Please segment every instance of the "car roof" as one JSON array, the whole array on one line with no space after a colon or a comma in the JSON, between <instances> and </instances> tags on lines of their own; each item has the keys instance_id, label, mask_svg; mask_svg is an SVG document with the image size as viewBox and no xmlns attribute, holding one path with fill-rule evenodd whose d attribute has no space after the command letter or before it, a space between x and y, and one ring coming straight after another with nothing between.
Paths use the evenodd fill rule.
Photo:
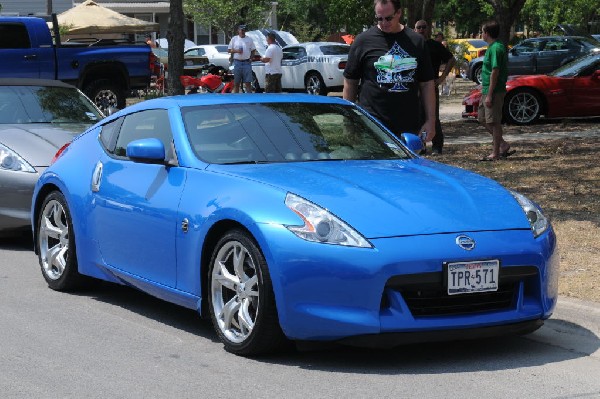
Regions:
<instances>
[{"instance_id":1,"label":"car roof","mask_svg":"<svg viewBox=\"0 0 600 399\"><path fill-rule=\"evenodd\" d=\"M304 47L312 45L316 46L329 45L338 45L340 46L349 47L349 45L345 43L337 42L330 42L322 41L320 42L304 42L293 44L287 45L286 48L289 47L293 47L300 46Z\"/></svg>"},{"instance_id":2,"label":"car roof","mask_svg":"<svg viewBox=\"0 0 600 399\"><path fill-rule=\"evenodd\" d=\"M158 98L149 100L132 105L106 118L105 121L113 119L122 115L147 109L198 106L204 106L234 104L286 103L304 103L333 104L350 105L351 103L341 98L335 97L316 96L307 94L275 94L271 93L249 94L218 94L205 93L196 95L184 95Z\"/></svg>"},{"instance_id":3,"label":"car roof","mask_svg":"<svg viewBox=\"0 0 600 399\"><path fill-rule=\"evenodd\" d=\"M75 86L68 84L58 80L44 79L22 78L0 78L0 86L35 86L56 87L75 88Z\"/></svg>"}]
</instances>

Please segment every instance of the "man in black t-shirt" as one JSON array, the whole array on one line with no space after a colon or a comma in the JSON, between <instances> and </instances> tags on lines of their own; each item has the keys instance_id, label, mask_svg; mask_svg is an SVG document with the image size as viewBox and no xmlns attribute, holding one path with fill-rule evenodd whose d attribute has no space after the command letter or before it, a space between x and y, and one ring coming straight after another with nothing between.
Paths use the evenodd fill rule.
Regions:
<instances>
[{"instance_id":1,"label":"man in black t-shirt","mask_svg":"<svg viewBox=\"0 0 600 399\"><path fill-rule=\"evenodd\" d=\"M427 21L420 20L415 23L415 31L423 36L426 40L426 44L430 54L432 66L435 76L436 113L435 124L436 134L432 141L432 150L433 154L442 154L444 139L441 123L439 116L439 87L444 81L454 66L456 60L451 52L440 42L433 39L429 38L429 31ZM439 76L439 68L444 64L445 66L444 71Z\"/></svg>"},{"instance_id":2,"label":"man in black t-shirt","mask_svg":"<svg viewBox=\"0 0 600 399\"><path fill-rule=\"evenodd\" d=\"M375 17L377 25L358 35L351 46L344 74L344 83L343 98L355 102L358 96L358 104L364 108L379 120L398 136L404 132L418 133L427 131L426 141L431 141L435 134L435 111L434 74L424 38L399 22L403 13L399 0L375 0ZM421 97L425 110L424 118L420 119ZM360 94L357 92L360 84Z\"/></svg>"}]
</instances>

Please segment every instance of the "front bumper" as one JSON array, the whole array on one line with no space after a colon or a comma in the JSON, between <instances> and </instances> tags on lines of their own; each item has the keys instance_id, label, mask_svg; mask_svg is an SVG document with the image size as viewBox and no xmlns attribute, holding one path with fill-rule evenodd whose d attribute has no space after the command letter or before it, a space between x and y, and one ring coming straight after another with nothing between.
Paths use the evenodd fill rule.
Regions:
<instances>
[{"instance_id":1,"label":"front bumper","mask_svg":"<svg viewBox=\"0 0 600 399\"><path fill-rule=\"evenodd\" d=\"M31 223L30 215L32 198L34 185L39 177L39 173L18 172L2 170L0 173L0 231L6 231L30 229Z\"/></svg>"},{"instance_id":2,"label":"front bumper","mask_svg":"<svg viewBox=\"0 0 600 399\"><path fill-rule=\"evenodd\" d=\"M342 340L350 337L367 336L380 336L385 341L385 334L438 332L453 330L467 330L484 334L488 328L543 320L550 317L557 300L558 256L554 232L550 229L535 240L529 230L496 231L468 233L477 243L476 248L468 252L459 248L455 243L456 234L444 234L378 239L371 240L375 249L351 248L292 240L296 245L271 246L265 253L270 268L282 330L289 338L300 340ZM486 301L493 302L495 293L488 299L472 294L454 295L467 303L453 311L435 311L450 301L443 282L444 264L449 262L498 259L500 263L500 277L509 275L509 288L503 287L504 303L498 306L485 307ZM422 299L429 300L428 295L433 297L429 311L416 308L414 303ZM397 282L416 277L417 284L407 289Z\"/></svg>"}]
</instances>

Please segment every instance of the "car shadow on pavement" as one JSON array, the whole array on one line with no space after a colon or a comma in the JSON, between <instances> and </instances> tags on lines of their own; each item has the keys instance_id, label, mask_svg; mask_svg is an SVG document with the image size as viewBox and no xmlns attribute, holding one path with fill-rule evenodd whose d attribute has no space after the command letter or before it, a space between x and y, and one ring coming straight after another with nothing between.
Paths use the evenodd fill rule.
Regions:
<instances>
[{"instance_id":1,"label":"car shadow on pavement","mask_svg":"<svg viewBox=\"0 0 600 399\"><path fill-rule=\"evenodd\" d=\"M156 321L160 323L215 342L219 342L218 338L209 319L202 319L196 311L164 301L131 287L116 284L93 279L90 282L89 288L71 294L88 297L101 302L119 307Z\"/></svg>"},{"instance_id":2,"label":"car shadow on pavement","mask_svg":"<svg viewBox=\"0 0 600 399\"><path fill-rule=\"evenodd\" d=\"M13 251L33 251L33 240L31 232L27 231L28 232L19 233L15 234L13 233L5 235L4 236L0 235L0 249L3 249Z\"/></svg>"},{"instance_id":3,"label":"car shadow on pavement","mask_svg":"<svg viewBox=\"0 0 600 399\"><path fill-rule=\"evenodd\" d=\"M565 321L550 319L537 332L524 336L508 336L475 340L415 344L384 349L360 348L327 343L299 343L298 348L267 356L257 357L255 361L299 367L316 370L363 374L429 374L433 373L491 371L537 366L585 357L598 352L600 345L600 338L590 330L576 324ZM195 311L165 302L132 288L99 281L94 287L75 294L89 297L95 300L123 308L163 324L211 341L216 345L221 345L209 319L201 319Z\"/></svg>"}]
</instances>

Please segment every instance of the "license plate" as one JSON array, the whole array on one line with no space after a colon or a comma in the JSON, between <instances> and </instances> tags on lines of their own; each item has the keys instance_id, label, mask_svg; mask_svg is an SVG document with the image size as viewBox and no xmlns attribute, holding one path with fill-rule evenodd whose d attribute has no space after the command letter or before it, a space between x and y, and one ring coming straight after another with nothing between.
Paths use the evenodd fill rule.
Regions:
<instances>
[{"instance_id":1,"label":"license plate","mask_svg":"<svg viewBox=\"0 0 600 399\"><path fill-rule=\"evenodd\" d=\"M467 293L498 291L499 260L487 260L485 261L459 262L449 263L447 275L448 287L447 289L448 295L453 295Z\"/></svg>"}]
</instances>

